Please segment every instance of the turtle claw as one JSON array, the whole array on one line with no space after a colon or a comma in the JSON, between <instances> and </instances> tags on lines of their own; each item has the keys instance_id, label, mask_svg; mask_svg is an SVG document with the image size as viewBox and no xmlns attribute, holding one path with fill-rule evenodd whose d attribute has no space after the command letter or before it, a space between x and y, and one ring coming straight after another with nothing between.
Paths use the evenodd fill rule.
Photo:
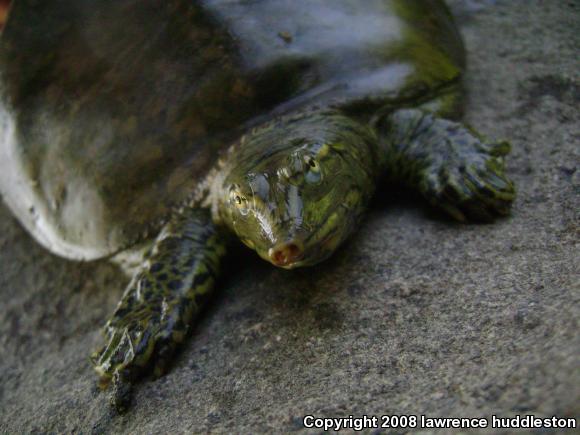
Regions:
<instances>
[{"instance_id":1,"label":"turtle claw","mask_svg":"<svg viewBox=\"0 0 580 435\"><path fill-rule=\"evenodd\" d=\"M179 321L181 312L180 307L170 303L163 298L156 297L152 294L150 298L146 296L137 302L126 296L105 327L106 337L106 344L98 351L93 354L91 358L96 370L100 374L103 386L107 386L112 381L116 397L126 389L123 385L128 384L137 378L147 369L151 362L155 362L155 371L159 376L164 371L157 364L158 360L163 362L172 353L176 345L185 334L183 323ZM133 288L143 288L142 281L147 278L143 276ZM125 305L132 305L131 310L127 311Z\"/></svg>"},{"instance_id":2,"label":"turtle claw","mask_svg":"<svg viewBox=\"0 0 580 435\"><path fill-rule=\"evenodd\" d=\"M506 177L504 157L510 152L511 147L508 141L490 141L472 129L456 122L438 117L430 113L415 109L401 109L389 115L376 125L380 136L380 144L386 151L387 169L392 176L418 189L429 202L458 221L492 221L495 217L508 214L515 195L514 184Z\"/></svg>"},{"instance_id":3,"label":"turtle claw","mask_svg":"<svg viewBox=\"0 0 580 435\"><path fill-rule=\"evenodd\" d=\"M132 399L132 387L130 369L119 369L120 365L114 366L114 359L110 356L113 354L119 356L123 354L123 349L117 344L116 349L112 342L116 339L112 336L108 345L93 353L90 358L93 364L99 373L100 377L97 385L100 390L105 390L110 387L111 389L109 400L111 407L120 414L124 413L129 407Z\"/></svg>"},{"instance_id":4,"label":"turtle claw","mask_svg":"<svg viewBox=\"0 0 580 435\"><path fill-rule=\"evenodd\" d=\"M511 144L507 141L503 140L492 143L490 143L488 154L495 157L503 157L509 154L511 150Z\"/></svg>"},{"instance_id":5,"label":"turtle claw","mask_svg":"<svg viewBox=\"0 0 580 435\"><path fill-rule=\"evenodd\" d=\"M498 216L508 215L515 196L515 189L513 183L503 174L503 161L493 155L481 153L475 156L469 154L464 161L456 162L444 162L445 168L438 171L439 175L435 177L430 177L424 187L423 193L433 205L441 209L455 219L462 222L469 220L488 222L493 220Z\"/></svg>"},{"instance_id":6,"label":"turtle claw","mask_svg":"<svg viewBox=\"0 0 580 435\"><path fill-rule=\"evenodd\" d=\"M123 376L122 372L116 371L113 377L113 385L112 393L110 399L111 406L116 409L119 414L125 413L130 406L132 397L132 384Z\"/></svg>"}]
</instances>

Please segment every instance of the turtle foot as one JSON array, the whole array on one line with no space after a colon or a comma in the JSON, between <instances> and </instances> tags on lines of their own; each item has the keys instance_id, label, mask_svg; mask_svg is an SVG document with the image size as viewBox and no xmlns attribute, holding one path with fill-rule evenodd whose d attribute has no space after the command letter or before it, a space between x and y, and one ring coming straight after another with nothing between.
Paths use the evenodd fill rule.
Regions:
<instances>
[{"instance_id":1,"label":"turtle foot","mask_svg":"<svg viewBox=\"0 0 580 435\"><path fill-rule=\"evenodd\" d=\"M132 279L115 311L105 326L105 345L90 357L101 378L101 386L105 388L112 383L113 389L112 404L121 412L127 408L131 398L131 384L151 369L156 377L164 373L177 347L185 338L196 315L211 293L225 249L222 238L216 233L208 210L189 209L174 218L160 233L151 254Z\"/></svg>"},{"instance_id":2,"label":"turtle foot","mask_svg":"<svg viewBox=\"0 0 580 435\"><path fill-rule=\"evenodd\" d=\"M378 127L382 146L387 152L387 166L391 176L417 188L430 203L460 221L492 221L495 217L509 214L511 203L515 198L515 187L505 174L504 158L510 151L510 143L503 141L491 142L478 133L459 123L438 117L430 113L415 109L400 109L378 123Z\"/></svg>"},{"instance_id":3,"label":"turtle foot","mask_svg":"<svg viewBox=\"0 0 580 435\"><path fill-rule=\"evenodd\" d=\"M460 152L448 159L440 161L426 168L424 177L420 187L423 194L432 205L441 209L458 221L480 221L485 222L492 221L495 217L508 215L516 193L514 185L505 174L503 156L509 152L510 147L507 142L502 142L489 144L481 141L477 136L471 136L470 140L476 145L467 152Z\"/></svg>"},{"instance_id":4,"label":"turtle foot","mask_svg":"<svg viewBox=\"0 0 580 435\"><path fill-rule=\"evenodd\" d=\"M130 384L152 365L156 375L162 375L168 358L187 334L188 324L193 314L191 305L186 298L177 298L172 301L165 298L163 293L152 290L152 283L146 275L136 279L112 317L105 326L106 344L90 357L101 378L101 385L105 387L112 381L115 391L115 397L123 389L123 385Z\"/></svg>"},{"instance_id":5,"label":"turtle foot","mask_svg":"<svg viewBox=\"0 0 580 435\"><path fill-rule=\"evenodd\" d=\"M447 158L434 162L425 169L419 189L432 205L442 210L455 219L462 222L467 221L488 222L499 216L508 215L516 193L514 185L508 178L505 173L503 156L509 152L510 146L508 142L486 143L465 129L459 135L461 144L470 143L471 147L454 147L452 143L455 139L450 137L451 146L457 150L448 154Z\"/></svg>"}]
</instances>

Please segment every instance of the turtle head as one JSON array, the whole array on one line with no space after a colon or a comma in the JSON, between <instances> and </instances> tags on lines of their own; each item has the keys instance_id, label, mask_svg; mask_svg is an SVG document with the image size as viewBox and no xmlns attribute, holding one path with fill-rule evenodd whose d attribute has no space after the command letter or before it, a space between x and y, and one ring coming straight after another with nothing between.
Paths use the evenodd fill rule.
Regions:
<instances>
[{"instance_id":1,"label":"turtle head","mask_svg":"<svg viewBox=\"0 0 580 435\"><path fill-rule=\"evenodd\" d=\"M313 116L279 121L252 133L230 155L227 173L220 188L220 215L225 224L236 233L240 240L274 265L288 269L316 264L328 257L353 230L374 189L375 173L374 163L368 148L373 146L370 134L365 127L344 116L333 114L318 114Z\"/></svg>"}]
</instances>

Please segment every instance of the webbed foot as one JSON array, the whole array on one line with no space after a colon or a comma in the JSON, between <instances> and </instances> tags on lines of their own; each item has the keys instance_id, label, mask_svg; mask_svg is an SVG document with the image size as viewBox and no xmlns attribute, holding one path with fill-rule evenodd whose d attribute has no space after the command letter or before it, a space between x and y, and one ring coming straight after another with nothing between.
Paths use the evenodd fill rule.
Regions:
<instances>
[{"instance_id":1,"label":"webbed foot","mask_svg":"<svg viewBox=\"0 0 580 435\"><path fill-rule=\"evenodd\" d=\"M441 209L457 220L491 221L497 216L508 215L512 203L515 198L515 187L505 174L503 158L510 150L510 146L508 142L487 143L480 140L465 130L458 132L458 136L465 135L464 142L473 141L473 150L467 153L459 153L445 161L434 162L424 170L424 176L419 185L419 189L424 196L432 205Z\"/></svg>"},{"instance_id":2,"label":"webbed foot","mask_svg":"<svg viewBox=\"0 0 580 435\"><path fill-rule=\"evenodd\" d=\"M188 333L192 321L214 286L221 258L226 251L206 211L191 211L188 215L179 216L163 230L156 242L152 253L131 281L114 313L105 326L106 344L90 358L101 378L103 388L113 381L113 402L116 408L121 411L128 406L130 398L130 384L152 367L156 376L163 374L175 349Z\"/></svg>"},{"instance_id":3,"label":"webbed foot","mask_svg":"<svg viewBox=\"0 0 580 435\"><path fill-rule=\"evenodd\" d=\"M392 173L418 189L431 204L441 209L457 220L489 221L499 216L508 214L512 203L515 198L515 187L505 174L504 156L510 152L509 142L490 142L482 136L459 123L440 118L428 113L417 110L410 109L397 111L388 117L380 126L383 132L389 133L381 136L381 140L389 142L385 145L390 150L389 167Z\"/></svg>"},{"instance_id":4,"label":"webbed foot","mask_svg":"<svg viewBox=\"0 0 580 435\"><path fill-rule=\"evenodd\" d=\"M105 380L114 376L118 373L123 373L124 380L131 381L138 377L147 366L150 361L154 360L157 371L158 354L171 353L173 347L181 341L187 332L188 326L184 321L191 318L195 307L195 301L189 301L181 297L173 298L164 291L152 278L149 267L147 271L143 272L134 278L120 303L111 318L105 326L106 344L98 351L93 354L92 359L96 369Z\"/></svg>"}]
</instances>

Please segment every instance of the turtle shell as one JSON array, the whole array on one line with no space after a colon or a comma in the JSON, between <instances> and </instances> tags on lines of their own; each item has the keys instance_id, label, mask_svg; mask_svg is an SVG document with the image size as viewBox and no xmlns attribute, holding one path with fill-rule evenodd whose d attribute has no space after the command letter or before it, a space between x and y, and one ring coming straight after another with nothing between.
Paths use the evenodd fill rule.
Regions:
<instances>
[{"instance_id":1,"label":"turtle shell","mask_svg":"<svg viewBox=\"0 0 580 435\"><path fill-rule=\"evenodd\" d=\"M153 0L142 2L131 0L62 0L56 1L14 0L0 39L0 190L8 206L39 242L58 255L78 259L92 259L110 255L132 244L161 225L173 207L191 198L214 166L220 152L248 128L276 116L309 106L373 104L418 100L426 92L459 77L463 63L463 46L446 7L438 0L204 0Z\"/></svg>"}]
</instances>

